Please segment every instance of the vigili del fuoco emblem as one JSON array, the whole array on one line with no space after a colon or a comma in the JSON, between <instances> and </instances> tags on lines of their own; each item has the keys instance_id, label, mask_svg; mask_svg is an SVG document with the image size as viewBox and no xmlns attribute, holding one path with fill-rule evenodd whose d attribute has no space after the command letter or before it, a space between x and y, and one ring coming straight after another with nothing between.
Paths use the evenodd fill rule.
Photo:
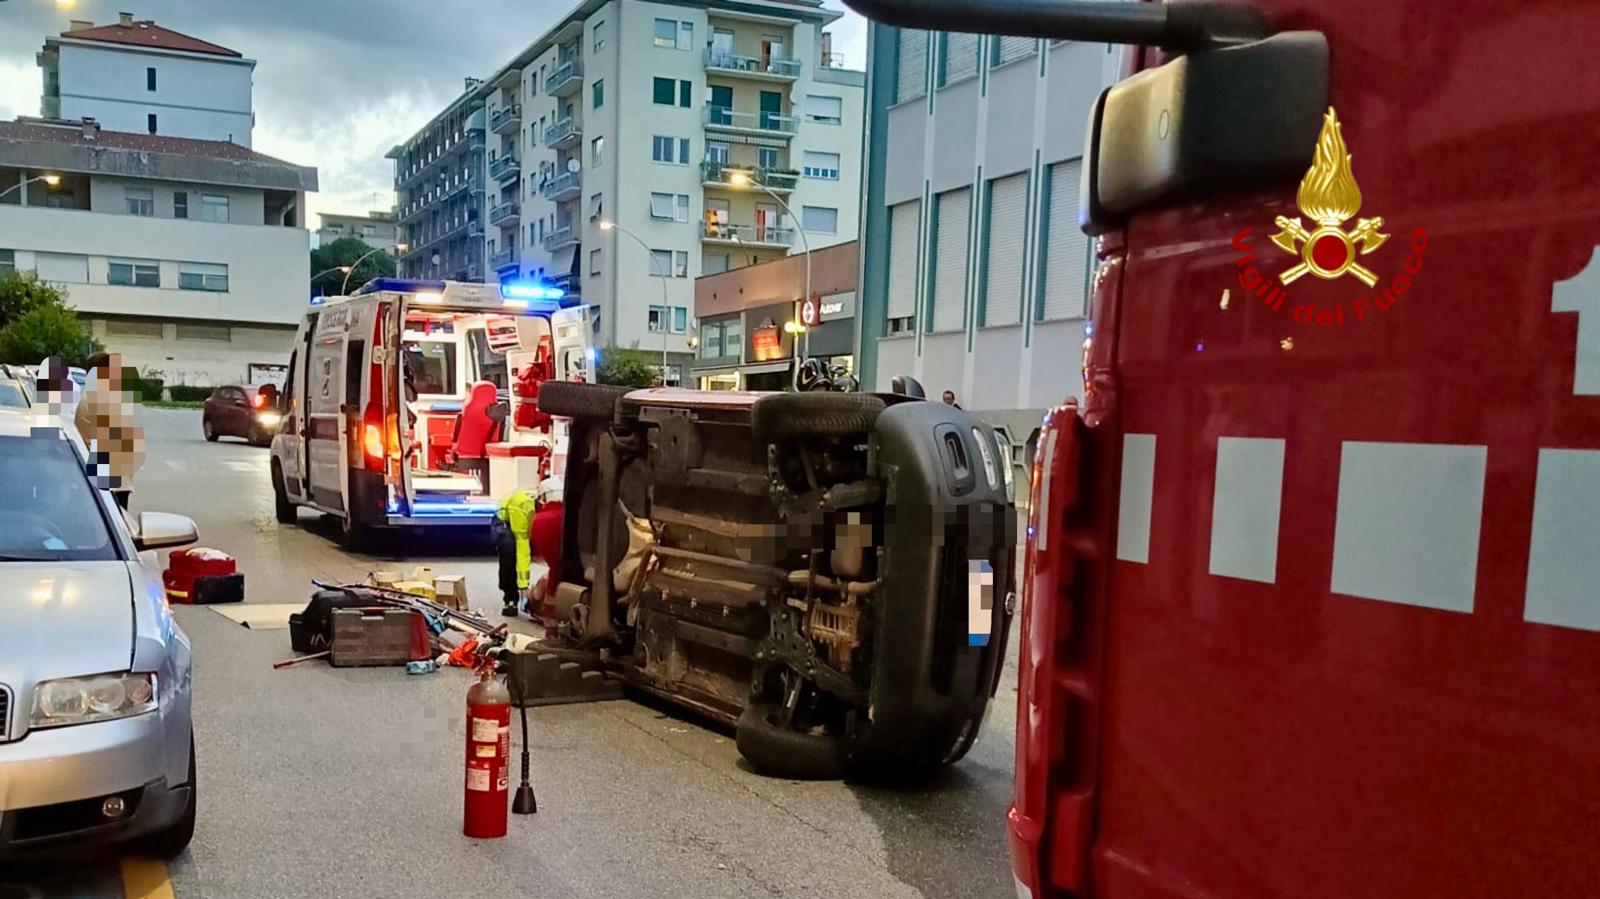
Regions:
<instances>
[{"instance_id":1,"label":"vigili del fuoco emblem","mask_svg":"<svg viewBox=\"0 0 1600 899\"><path fill-rule=\"evenodd\" d=\"M1330 281L1349 273L1371 288L1377 283L1377 275L1357 261L1357 256L1372 253L1388 239L1388 235L1380 232L1385 220L1381 217L1358 219L1353 229L1346 231L1342 225L1360 210L1362 197L1352 171L1351 154L1347 151L1335 111L1330 107L1324 117L1312 164L1299 186L1297 200L1301 212L1312 221L1314 228L1308 230L1299 217L1276 216L1275 223L1281 230L1270 238L1273 243L1288 253L1301 256L1302 261L1278 275L1285 286L1308 273Z\"/></svg>"}]
</instances>

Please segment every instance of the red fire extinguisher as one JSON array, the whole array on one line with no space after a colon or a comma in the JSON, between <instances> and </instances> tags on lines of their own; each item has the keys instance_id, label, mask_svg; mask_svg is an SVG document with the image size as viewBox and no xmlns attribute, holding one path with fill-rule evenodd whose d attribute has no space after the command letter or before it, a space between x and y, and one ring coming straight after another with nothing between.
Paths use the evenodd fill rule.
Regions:
<instances>
[{"instance_id":1,"label":"red fire extinguisher","mask_svg":"<svg viewBox=\"0 0 1600 899\"><path fill-rule=\"evenodd\" d=\"M506 685L496 676L494 662L487 662L479 669L479 677L469 690L467 701L466 765L463 834L473 838L498 838L506 835L508 826L507 802L510 729L510 697Z\"/></svg>"}]
</instances>

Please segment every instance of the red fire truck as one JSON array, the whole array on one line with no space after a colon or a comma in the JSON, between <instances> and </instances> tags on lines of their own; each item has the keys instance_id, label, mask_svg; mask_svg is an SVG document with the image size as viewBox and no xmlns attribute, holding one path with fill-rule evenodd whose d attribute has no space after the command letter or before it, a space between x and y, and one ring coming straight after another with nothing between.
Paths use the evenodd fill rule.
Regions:
<instances>
[{"instance_id":1,"label":"red fire truck","mask_svg":"<svg viewBox=\"0 0 1600 899\"><path fill-rule=\"evenodd\" d=\"M1101 96L1089 127L1082 224L1099 239L1082 397L1050 412L1034 468L1023 602L1015 795L1008 822L1019 896L1043 897L1600 897L1600 241L1600 71L1590 46L1600 31L1600 3L1253 0L1248 4L850 0L861 12L902 26L1130 44L1126 78Z\"/></svg>"}]
</instances>

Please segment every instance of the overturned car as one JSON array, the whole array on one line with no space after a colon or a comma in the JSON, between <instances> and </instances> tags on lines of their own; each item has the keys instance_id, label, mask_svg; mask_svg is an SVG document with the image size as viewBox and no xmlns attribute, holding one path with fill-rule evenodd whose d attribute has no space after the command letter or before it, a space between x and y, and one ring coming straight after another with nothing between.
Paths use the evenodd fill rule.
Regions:
<instances>
[{"instance_id":1,"label":"overturned car","mask_svg":"<svg viewBox=\"0 0 1600 899\"><path fill-rule=\"evenodd\" d=\"M1015 510L1012 505L1010 449L996 432L961 410L901 394L708 392L551 382L539 395L542 411L572 419L565 484L563 550L555 605L571 636L588 649L605 649L609 667L631 685L735 726L739 750L756 769L787 777L871 777L930 769L960 759L975 741L1001 671L1014 597Z\"/></svg>"}]
</instances>

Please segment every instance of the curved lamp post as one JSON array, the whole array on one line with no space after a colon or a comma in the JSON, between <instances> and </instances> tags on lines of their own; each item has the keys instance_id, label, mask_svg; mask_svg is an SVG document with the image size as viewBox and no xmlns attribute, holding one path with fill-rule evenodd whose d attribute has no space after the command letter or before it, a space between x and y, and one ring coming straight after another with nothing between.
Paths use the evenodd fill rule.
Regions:
<instances>
[{"instance_id":1,"label":"curved lamp post","mask_svg":"<svg viewBox=\"0 0 1600 899\"><path fill-rule=\"evenodd\" d=\"M735 187L752 187L763 192L776 202L795 224L795 228L800 237L805 255L804 291L801 300L802 304L811 299L811 252L803 224L784 200L767 186L744 171L734 170L729 173L728 183ZM785 330L803 342L803 349L793 351L792 380L793 385L798 391L798 374L802 354L809 356L809 331L802 321L795 320L785 325Z\"/></svg>"},{"instance_id":2,"label":"curved lamp post","mask_svg":"<svg viewBox=\"0 0 1600 899\"><path fill-rule=\"evenodd\" d=\"M662 343L662 386L666 386L666 380L668 376L668 343L670 332L671 309L668 299L668 285L669 271L659 271L662 285L661 330L663 334ZM597 224L602 231L614 231L628 237L644 249L653 269L660 269L653 251L640 237L631 231L620 226L611 220L602 219Z\"/></svg>"},{"instance_id":3,"label":"curved lamp post","mask_svg":"<svg viewBox=\"0 0 1600 899\"><path fill-rule=\"evenodd\" d=\"M51 187L57 186L61 180L59 175L47 174L28 179L12 186L0 192L0 199L33 183L42 182Z\"/></svg>"},{"instance_id":4,"label":"curved lamp post","mask_svg":"<svg viewBox=\"0 0 1600 899\"><path fill-rule=\"evenodd\" d=\"M349 279L354 270L365 260L379 253L385 252L391 249L398 253L404 253L409 246L404 243L398 243L390 247L376 248L364 254L349 266L339 266L328 271L340 269L345 270L345 277L342 283L340 295L346 295Z\"/></svg>"}]
</instances>

